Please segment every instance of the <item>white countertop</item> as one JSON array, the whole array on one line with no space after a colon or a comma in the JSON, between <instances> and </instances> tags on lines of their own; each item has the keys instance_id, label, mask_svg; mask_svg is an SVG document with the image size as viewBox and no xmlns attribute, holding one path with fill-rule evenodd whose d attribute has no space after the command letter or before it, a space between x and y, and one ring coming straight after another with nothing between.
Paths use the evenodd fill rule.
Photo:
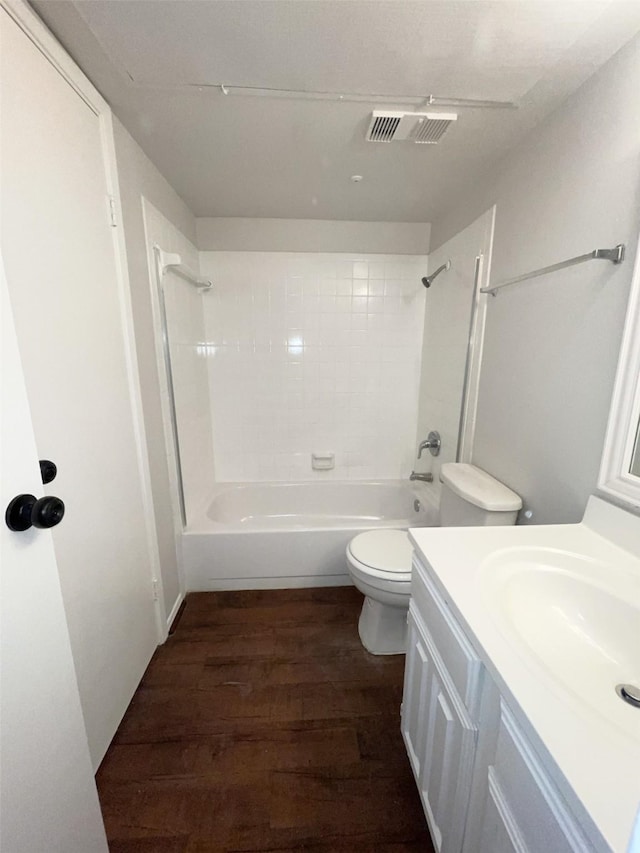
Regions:
<instances>
[{"instance_id":1,"label":"white countertop","mask_svg":"<svg viewBox=\"0 0 640 853\"><path fill-rule=\"evenodd\" d=\"M582 807L610 850L621 853L628 850L640 799L640 710L618 702L609 718L583 703L575 692L565 688L500 621L487 597L487 575L481 565L503 548L542 547L566 554L579 553L620 568L626 581L625 597L631 591L637 604L640 594L640 518L592 497L582 523L569 525L466 528L413 528L408 532L423 563L427 566L453 612L458 616L502 692L524 716L562 775L552 768L552 773L565 793L567 781L573 793L572 806ZM608 849L594 837L595 848ZM640 622L636 641L640 650Z\"/></svg>"}]
</instances>

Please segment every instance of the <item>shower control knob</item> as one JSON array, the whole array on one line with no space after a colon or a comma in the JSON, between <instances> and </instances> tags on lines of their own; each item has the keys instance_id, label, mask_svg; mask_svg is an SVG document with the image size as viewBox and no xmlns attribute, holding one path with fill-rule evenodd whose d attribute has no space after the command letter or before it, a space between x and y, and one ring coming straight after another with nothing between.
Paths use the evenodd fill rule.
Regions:
<instances>
[{"instance_id":1,"label":"shower control knob","mask_svg":"<svg viewBox=\"0 0 640 853\"><path fill-rule=\"evenodd\" d=\"M439 432L433 430L429 432L427 439L420 443L418 450L418 454L417 458L421 458L422 451L427 448L433 457L439 455L441 447L441 438Z\"/></svg>"},{"instance_id":2,"label":"shower control knob","mask_svg":"<svg viewBox=\"0 0 640 853\"><path fill-rule=\"evenodd\" d=\"M17 496L9 503L5 515L5 522L10 530L18 532L26 531L33 526L37 528L50 528L55 526L64 518L65 506L62 500L53 496L47 496L37 499L32 494L22 494Z\"/></svg>"}]
</instances>

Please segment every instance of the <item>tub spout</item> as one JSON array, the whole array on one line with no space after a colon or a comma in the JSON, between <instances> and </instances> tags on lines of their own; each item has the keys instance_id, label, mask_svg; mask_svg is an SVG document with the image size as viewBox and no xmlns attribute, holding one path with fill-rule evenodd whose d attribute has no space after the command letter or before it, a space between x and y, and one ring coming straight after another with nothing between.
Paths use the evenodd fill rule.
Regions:
<instances>
[{"instance_id":1,"label":"tub spout","mask_svg":"<svg viewBox=\"0 0 640 853\"><path fill-rule=\"evenodd\" d=\"M433 482L433 474L429 472L423 474L412 471L409 477L410 481L420 481L429 483Z\"/></svg>"}]
</instances>

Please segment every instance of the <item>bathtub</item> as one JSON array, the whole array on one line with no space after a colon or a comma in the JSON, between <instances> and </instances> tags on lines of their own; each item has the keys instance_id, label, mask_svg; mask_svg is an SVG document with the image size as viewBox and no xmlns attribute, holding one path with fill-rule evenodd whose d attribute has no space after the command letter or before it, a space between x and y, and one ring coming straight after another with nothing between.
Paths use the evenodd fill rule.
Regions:
<instances>
[{"instance_id":1,"label":"bathtub","mask_svg":"<svg viewBox=\"0 0 640 853\"><path fill-rule=\"evenodd\" d=\"M207 504L197 519L188 525L182 535L182 560L187 590L246 589L343 585L350 584L344 549L351 538L366 529L385 527L434 526L438 522L433 487L424 484L398 480L387 481L303 483L238 483L218 484Z\"/></svg>"}]
</instances>

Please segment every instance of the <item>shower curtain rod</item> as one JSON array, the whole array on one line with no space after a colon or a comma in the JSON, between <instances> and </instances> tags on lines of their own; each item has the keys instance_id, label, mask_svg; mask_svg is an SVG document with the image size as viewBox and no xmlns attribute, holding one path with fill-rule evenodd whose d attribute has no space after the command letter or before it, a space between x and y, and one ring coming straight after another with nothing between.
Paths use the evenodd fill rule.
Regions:
<instances>
[{"instance_id":1,"label":"shower curtain rod","mask_svg":"<svg viewBox=\"0 0 640 853\"><path fill-rule=\"evenodd\" d=\"M595 249L588 253L545 267L538 269L504 281L498 284L479 289L480 293L484 293L496 296L497 291L502 288L533 278L557 271L564 268L591 260L596 259L608 260L615 264L619 264L624 260L625 250L625 244L619 244L611 249Z\"/></svg>"},{"instance_id":2,"label":"shower curtain rod","mask_svg":"<svg viewBox=\"0 0 640 853\"><path fill-rule=\"evenodd\" d=\"M162 275L169 270L198 287L204 289L210 289L214 283L211 280L203 278L196 274L186 265L182 263L182 258L180 254L164 252L157 244L154 248L157 254Z\"/></svg>"}]
</instances>

